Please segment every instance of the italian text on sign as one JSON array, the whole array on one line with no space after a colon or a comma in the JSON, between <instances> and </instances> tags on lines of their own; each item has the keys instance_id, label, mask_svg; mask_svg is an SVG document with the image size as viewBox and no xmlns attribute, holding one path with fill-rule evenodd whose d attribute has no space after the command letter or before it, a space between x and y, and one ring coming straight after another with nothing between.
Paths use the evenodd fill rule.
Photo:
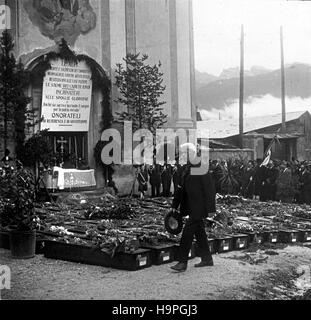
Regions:
<instances>
[{"instance_id":1,"label":"italian text on sign","mask_svg":"<svg viewBox=\"0 0 311 320\"><path fill-rule=\"evenodd\" d=\"M84 61L79 62L77 65L65 63L62 59L51 61L51 68L47 71L43 82L42 105L42 114L43 120L41 123L41 130L47 129L51 132L62 132L66 131L77 132L77 131L84 132L88 131L89 127L90 107L91 109L92 86L91 73L90 69Z\"/></svg>"}]
</instances>

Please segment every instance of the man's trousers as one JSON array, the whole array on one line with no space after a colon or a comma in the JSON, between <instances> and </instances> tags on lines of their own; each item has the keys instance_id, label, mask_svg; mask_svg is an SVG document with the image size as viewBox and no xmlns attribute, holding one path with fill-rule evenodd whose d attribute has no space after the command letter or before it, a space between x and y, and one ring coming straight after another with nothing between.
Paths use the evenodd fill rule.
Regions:
<instances>
[{"instance_id":1,"label":"man's trousers","mask_svg":"<svg viewBox=\"0 0 311 320\"><path fill-rule=\"evenodd\" d=\"M186 223L184 227L181 239L180 246L180 262L188 262L189 253L191 249L194 236L196 237L198 248L198 252L201 257L203 261L208 261L212 260L212 258L209 247L203 219L198 220L194 220L189 218Z\"/></svg>"}]
</instances>

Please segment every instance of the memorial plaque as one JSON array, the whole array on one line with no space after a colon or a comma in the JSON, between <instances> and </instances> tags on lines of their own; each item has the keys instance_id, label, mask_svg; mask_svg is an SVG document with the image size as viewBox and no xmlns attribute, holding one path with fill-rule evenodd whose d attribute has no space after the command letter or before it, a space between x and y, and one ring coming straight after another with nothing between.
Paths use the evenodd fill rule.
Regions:
<instances>
[{"instance_id":1,"label":"memorial plaque","mask_svg":"<svg viewBox=\"0 0 311 320\"><path fill-rule=\"evenodd\" d=\"M42 114L43 120L41 123L41 130L47 129L51 132L63 132L67 131L74 132L87 132L89 129L89 120L91 104L92 88L91 71L84 61L74 64L65 63L62 59L51 61L51 68L47 71L43 82L42 105Z\"/></svg>"}]
</instances>

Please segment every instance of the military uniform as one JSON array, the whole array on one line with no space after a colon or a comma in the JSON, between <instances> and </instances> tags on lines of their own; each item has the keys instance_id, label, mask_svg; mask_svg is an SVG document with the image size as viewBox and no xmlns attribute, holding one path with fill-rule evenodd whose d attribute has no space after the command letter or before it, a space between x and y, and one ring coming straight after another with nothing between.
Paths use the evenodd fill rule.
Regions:
<instances>
[{"instance_id":1,"label":"military uniform","mask_svg":"<svg viewBox=\"0 0 311 320\"><path fill-rule=\"evenodd\" d=\"M160 166L157 164L156 164L150 168L148 174L149 172L149 180L151 187L152 197L159 197L160 195L161 179Z\"/></svg>"},{"instance_id":2,"label":"military uniform","mask_svg":"<svg viewBox=\"0 0 311 320\"><path fill-rule=\"evenodd\" d=\"M171 166L167 165L164 165L163 169L161 173L161 178L163 191L163 195L164 197L168 197L170 196L170 192L172 180L172 175Z\"/></svg>"}]
</instances>

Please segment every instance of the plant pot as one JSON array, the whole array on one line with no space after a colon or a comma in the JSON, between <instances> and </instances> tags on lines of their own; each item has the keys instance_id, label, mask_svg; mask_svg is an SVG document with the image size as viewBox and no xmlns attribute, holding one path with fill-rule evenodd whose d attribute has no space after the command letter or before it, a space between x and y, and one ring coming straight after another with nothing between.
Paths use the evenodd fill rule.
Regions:
<instances>
[{"instance_id":1,"label":"plant pot","mask_svg":"<svg viewBox=\"0 0 311 320\"><path fill-rule=\"evenodd\" d=\"M13 258L22 259L27 259L32 258L35 256L36 244L36 231L22 231L12 230L10 233L10 245L11 253Z\"/></svg>"}]
</instances>

